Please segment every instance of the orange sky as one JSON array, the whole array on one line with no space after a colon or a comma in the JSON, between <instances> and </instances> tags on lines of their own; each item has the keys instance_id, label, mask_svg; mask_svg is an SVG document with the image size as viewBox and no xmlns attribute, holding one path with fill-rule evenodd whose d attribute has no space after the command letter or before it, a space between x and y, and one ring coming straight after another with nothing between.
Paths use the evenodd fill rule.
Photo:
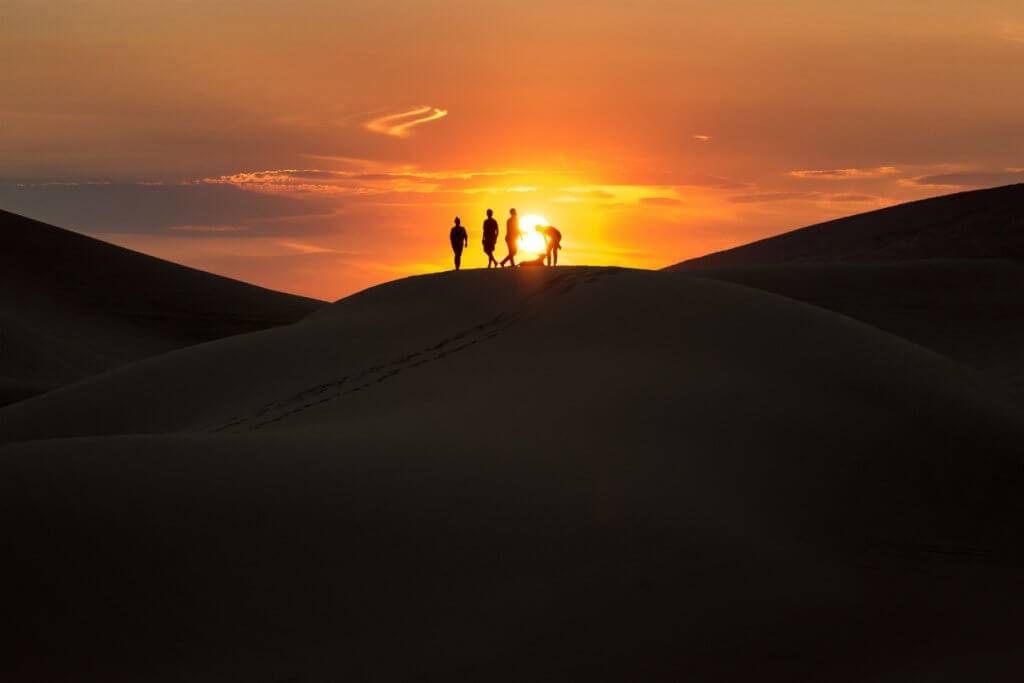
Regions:
<instances>
[{"instance_id":1,"label":"orange sky","mask_svg":"<svg viewBox=\"0 0 1024 683\"><path fill-rule=\"evenodd\" d=\"M804 224L921 197L1024 180L1024 4L1005 1L710 2L573 0L457 2L440 0L155 2L5 0L0 12L0 206L183 263L292 292L333 299L382 280L449 267L448 228L456 214L470 227L469 267L485 265L478 238L485 208L494 208L503 228L509 206L548 217L565 235L561 262L658 267Z\"/></svg>"}]
</instances>

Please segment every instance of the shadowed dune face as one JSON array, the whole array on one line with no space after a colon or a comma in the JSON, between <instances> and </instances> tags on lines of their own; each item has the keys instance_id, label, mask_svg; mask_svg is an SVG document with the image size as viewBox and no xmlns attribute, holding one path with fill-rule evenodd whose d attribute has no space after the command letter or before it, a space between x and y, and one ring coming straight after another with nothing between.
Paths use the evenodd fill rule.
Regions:
<instances>
[{"instance_id":1,"label":"shadowed dune face","mask_svg":"<svg viewBox=\"0 0 1024 683\"><path fill-rule=\"evenodd\" d=\"M851 317L929 348L973 369L999 395L1020 406L1024 406L1024 295L1024 263L1001 259L964 259L865 264L803 264L705 268L693 272L701 277L732 282L803 301Z\"/></svg>"},{"instance_id":2,"label":"shadowed dune face","mask_svg":"<svg viewBox=\"0 0 1024 683\"><path fill-rule=\"evenodd\" d=\"M389 283L326 307L298 324L178 350L0 410L0 526L16 551L9 568L18 592L10 610L25 617L13 665L16 680L91 671L97 680L301 680L445 678L660 679L878 680L887 674L935 681L952 671L1021 672L1013 622L1022 606L1017 588L1024 426L982 391L971 373L935 354L840 315L747 288L676 274L599 268L451 272Z\"/></svg>"},{"instance_id":3,"label":"shadowed dune face","mask_svg":"<svg viewBox=\"0 0 1024 683\"><path fill-rule=\"evenodd\" d=\"M976 370L998 394L1024 406L1024 289L1024 183L997 188L959 193L910 203L803 228L743 246L680 263L665 270L743 284L806 302L855 318L943 354Z\"/></svg>"},{"instance_id":4,"label":"shadowed dune face","mask_svg":"<svg viewBox=\"0 0 1024 683\"><path fill-rule=\"evenodd\" d=\"M878 262L932 259L968 259L979 258L1024 259L1024 183L1002 187L958 193L903 204L803 228L720 252L685 261L669 268L670 270L817 262Z\"/></svg>"},{"instance_id":5,"label":"shadowed dune face","mask_svg":"<svg viewBox=\"0 0 1024 683\"><path fill-rule=\"evenodd\" d=\"M320 307L322 302L275 292L157 259L0 210L0 340L4 345L0 360L0 406L133 361L205 341L294 322Z\"/></svg>"}]
</instances>

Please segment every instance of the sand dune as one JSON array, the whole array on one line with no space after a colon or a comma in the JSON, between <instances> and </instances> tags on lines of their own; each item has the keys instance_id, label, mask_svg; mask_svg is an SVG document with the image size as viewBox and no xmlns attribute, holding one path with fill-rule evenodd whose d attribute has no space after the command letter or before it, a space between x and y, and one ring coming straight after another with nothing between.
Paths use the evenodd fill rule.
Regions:
<instances>
[{"instance_id":1,"label":"sand dune","mask_svg":"<svg viewBox=\"0 0 1024 683\"><path fill-rule=\"evenodd\" d=\"M876 262L930 259L1007 258L1024 259L1024 183L995 188L957 193L903 204L803 228L734 248L682 262L674 267L687 269L815 262Z\"/></svg>"},{"instance_id":2,"label":"sand dune","mask_svg":"<svg viewBox=\"0 0 1024 683\"><path fill-rule=\"evenodd\" d=\"M157 259L0 210L0 345L0 406L142 358L213 339L294 322L321 306L320 302L268 290Z\"/></svg>"},{"instance_id":3,"label":"sand dune","mask_svg":"<svg viewBox=\"0 0 1024 683\"><path fill-rule=\"evenodd\" d=\"M967 259L868 264L799 264L700 269L695 275L729 281L779 294L847 315L912 341L975 369L996 393L1024 407L1024 295L1024 263L998 259Z\"/></svg>"},{"instance_id":4,"label":"sand dune","mask_svg":"<svg viewBox=\"0 0 1024 683\"><path fill-rule=\"evenodd\" d=\"M810 227L676 265L668 269L763 289L847 315L932 349L976 370L994 392L1024 407L1024 257L1024 184L1007 187L956 194L902 205Z\"/></svg>"},{"instance_id":5,"label":"sand dune","mask_svg":"<svg viewBox=\"0 0 1024 683\"><path fill-rule=\"evenodd\" d=\"M12 546L8 584L19 587L4 609L19 622L9 680L565 680L951 680L1018 680L1024 667L1016 625L1024 599L1017 588L1021 553L1024 426L969 370L928 350L826 310L745 287L674 273L595 268L454 272L387 283L324 308L298 324L220 340L154 357L0 410L0 531Z\"/></svg>"}]
</instances>

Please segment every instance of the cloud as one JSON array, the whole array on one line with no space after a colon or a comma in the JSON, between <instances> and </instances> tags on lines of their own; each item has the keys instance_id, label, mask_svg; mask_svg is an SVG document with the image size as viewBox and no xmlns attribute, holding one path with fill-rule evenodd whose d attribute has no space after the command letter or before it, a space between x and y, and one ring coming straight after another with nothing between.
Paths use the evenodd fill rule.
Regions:
<instances>
[{"instance_id":1,"label":"cloud","mask_svg":"<svg viewBox=\"0 0 1024 683\"><path fill-rule=\"evenodd\" d=\"M193 233L216 234L239 232L245 231L246 227L238 226L216 225L182 225L170 227L171 230L179 232Z\"/></svg>"},{"instance_id":2,"label":"cloud","mask_svg":"<svg viewBox=\"0 0 1024 683\"><path fill-rule=\"evenodd\" d=\"M1020 43L1024 43L1024 24L1018 23L1005 23L1001 25L999 32L999 37L1010 42Z\"/></svg>"},{"instance_id":3,"label":"cloud","mask_svg":"<svg viewBox=\"0 0 1024 683\"><path fill-rule=\"evenodd\" d=\"M810 192L768 192L743 195L737 195L728 198L728 201L734 203L762 203L798 200L808 200L820 198L820 193Z\"/></svg>"},{"instance_id":4,"label":"cloud","mask_svg":"<svg viewBox=\"0 0 1024 683\"><path fill-rule=\"evenodd\" d=\"M565 188L564 192L581 199L604 200L608 200L617 198L615 194L606 190L600 189L574 188Z\"/></svg>"},{"instance_id":5,"label":"cloud","mask_svg":"<svg viewBox=\"0 0 1024 683\"><path fill-rule=\"evenodd\" d=\"M384 116L373 119L363 125L367 130L389 136L401 138L411 137L413 127L448 116L448 110L427 106L423 106L404 112Z\"/></svg>"},{"instance_id":6,"label":"cloud","mask_svg":"<svg viewBox=\"0 0 1024 683\"><path fill-rule=\"evenodd\" d=\"M423 171L407 168L390 169L381 167L364 170L282 169L247 171L189 181L196 184L230 185L246 190L259 193L294 196L298 198L313 196L345 196L350 199L377 195L402 194L438 195L445 192L468 194L507 192L533 192L540 188L526 182L531 175L521 171Z\"/></svg>"},{"instance_id":7,"label":"cloud","mask_svg":"<svg viewBox=\"0 0 1024 683\"><path fill-rule=\"evenodd\" d=\"M910 179L911 184L925 186L970 187L990 187L1024 182L1024 169L1006 169L998 171L958 172L920 176Z\"/></svg>"},{"instance_id":8,"label":"cloud","mask_svg":"<svg viewBox=\"0 0 1024 683\"><path fill-rule=\"evenodd\" d=\"M900 169L890 166L882 166L873 168L844 168L801 170L790 171L788 175L802 179L836 179L859 178L875 178L899 174Z\"/></svg>"},{"instance_id":9,"label":"cloud","mask_svg":"<svg viewBox=\"0 0 1024 683\"><path fill-rule=\"evenodd\" d=\"M873 202L878 200L878 198L874 196L864 194L840 193L827 195L826 197L829 201L838 202Z\"/></svg>"},{"instance_id":10,"label":"cloud","mask_svg":"<svg viewBox=\"0 0 1024 683\"><path fill-rule=\"evenodd\" d=\"M58 226L90 232L133 234L152 234L171 229L183 237L217 232L227 236L232 234L245 235L273 230L273 222L329 216L338 208L337 201L313 196L303 198L250 192L228 184L177 184L173 185L124 183L67 185L0 183L0 207Z\"/></svg>"},{"instance_id":11,"label":"cloud","mask_svg":"<svg viewBox=\"0 0 1024 683\"><path fill-rule=\"evenodd\" d=\"M649 206L674 206L682 204L684 202L678 198L668 197L642 197L637 201L641 204Z\"/></svg>"},{"instance_id":12,"label":"cloud","mask_svg":"<svg viewBox=\"0 0 1024 683\"><path fill-rule=\"evenodd\" d=\"M702 173L686 173L673 179L674 183L679 185L686 186L701 187L715 189L746 189L751 187L750 183L736 181L721 177Z\"/></svg>"},{"instance_id":13,"label":"cloud","mask_svg":"<svg viewBox=\"0 0 1024 683\"><path fill-rule=\"evenodd\" d=\"M852 203L861 202L877 202L878 198L871 195L855 193L832 193L807 191L809 192L781 192L768 192L728 197L728 201L735 203L762 203L779 202L799 200L806 201Z\"/></svg>"},{"instance_id":14,"label":"cloud","mask_svg":"<svg viewBox=\"0 0 1024 683\"><path fill-rule=\"evenodd\" d=\"M277 244L288 249L292 250L301 254L315 254L334 253L334 250L312 244L292 241L278 241Z\"/></svg>"},{"instance_id":15,"label":"cloud","mask_svg":"<svg viewBox=\"0 0 1024 683\"><path fill-rule=\"evenodd\" d=\"M706 143L711 141L711 137L707 135L703 134L692 134L691 137L695 140Z\"/></svg>"},{"instance_id":16,"label":"cloud","mask_svg":"<svg viewBox=\"0 0 1024 683\"><path fill-rule=\"evenodd\" d=\"M880 198L867 195L851 195L838 194L836 195L828 195L826 199L830 202L877 202Z\"/></svg>"}]
</instances>

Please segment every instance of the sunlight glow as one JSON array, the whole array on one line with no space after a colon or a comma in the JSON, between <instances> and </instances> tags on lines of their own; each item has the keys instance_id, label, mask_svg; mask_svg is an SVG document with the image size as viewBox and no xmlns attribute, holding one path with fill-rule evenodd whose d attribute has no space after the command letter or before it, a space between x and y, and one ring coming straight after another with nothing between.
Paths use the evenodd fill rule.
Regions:
<instances>
[{"instance_id":1,"label":"sunlight glow","mask_svg":"<svg viewBox=\"0 0 1024 683\"><path fill-rule=\"evenodd\" d=\"M528 214L520 218L520 236L518 243L520 251L539 255L545 252L546 247L544 238L542 234L536 231L536 227L544 227L550 224L548 220L543 216L536 214Z\"/></svg>"}]
</instances>

